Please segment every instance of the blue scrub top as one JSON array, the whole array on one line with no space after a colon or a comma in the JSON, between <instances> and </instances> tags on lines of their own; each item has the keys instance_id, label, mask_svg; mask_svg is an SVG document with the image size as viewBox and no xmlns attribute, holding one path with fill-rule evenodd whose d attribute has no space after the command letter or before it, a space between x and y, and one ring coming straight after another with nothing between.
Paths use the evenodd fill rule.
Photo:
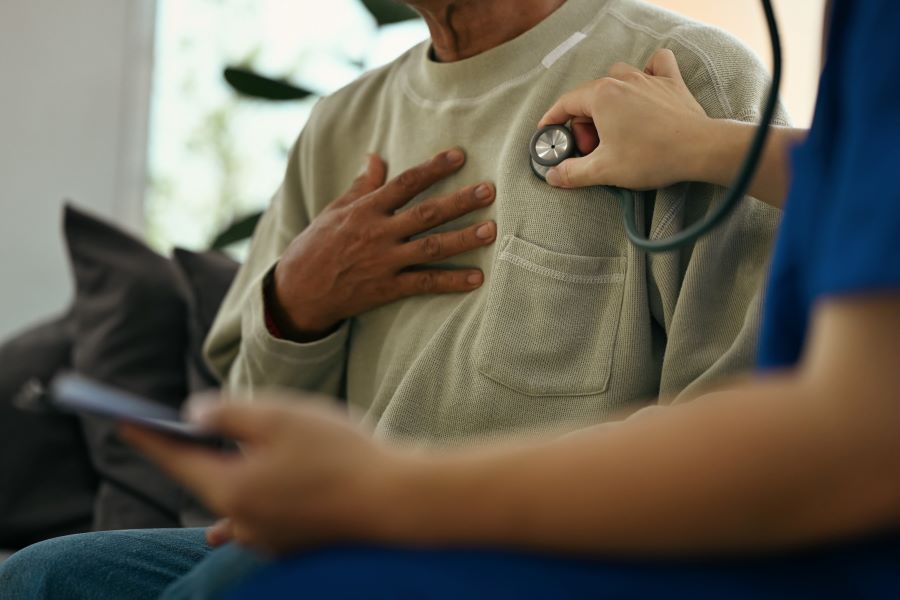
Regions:
<instances>
[{"instance_id":1,"label":"blue scrub top","mask_svg":"<svg viewBox=\"0 0 900 600\"><path fill-rule=\"evenodd\" d=\"M821 82L813 125L808 140L793 153L793 181L776 247L766 297L758 363L763 370L794 365L800 357L814 307L819 300L832 297L900 292L900 0L837 0L834 7L825 69Z\"/></svg>"}]
</instances>

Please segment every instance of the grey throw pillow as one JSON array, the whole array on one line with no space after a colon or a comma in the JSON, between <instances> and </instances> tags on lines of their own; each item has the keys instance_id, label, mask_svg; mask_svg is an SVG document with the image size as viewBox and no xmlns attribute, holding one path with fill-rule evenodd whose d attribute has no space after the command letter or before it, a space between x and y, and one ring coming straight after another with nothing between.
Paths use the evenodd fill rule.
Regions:
<instances>
[{"instance_id":1,"label":"grey throw pillow","mask_svg":"<svg viewBox=\"0 0 900 600\"><path fill-rule=\"evenodd\" d=\"M203 353L203 345L223 301L239 269L240 264L219 251L194 252L176 247L172 260L178 269L183 293L187 300L189 311L188 333L189 337L188 376L189 388L192 393L220 386L220 381L205 360Z\"/></svg>"},{"instance_id":2,"label":"grey throw pillow","mask_svg":"<svg viewBox=\"0 0 900 600\"><path fill-rule=\"evenodd\" d=\"M64 217L64 228L76 286L76 295L72 313L74 327L73 366L77 372L105 383L173 407L179 407L188 393L185 360L188 343L186 303L179 290L175 271L171 262L121 230L68 205ZM180 488L157 468L120 440L114 423L103 418L83 417L82 422L92 459L101 479L95 510L95 529L145 528L177 526L184 495Z\"/></svg>"},{"instance_id":3,"label":"grey throw pillow","mask_svg":"<svg viewBox=\"0 0 900 600\"><path fill-rule=\"evenodd\" d=\"M190 341L187 362L188 383L191 393L218 388L221 382L206 362L203 353L203 345L223 300L239 268L240 264L218 251L194 252L183 249L174 249L173 262L179 272L182 291L187 300L189 316L187 327ZM205 526L214 521L214 516L192 497L186 495L180 518L183 525L189 527Z\"/></svg>"}]
</instances>

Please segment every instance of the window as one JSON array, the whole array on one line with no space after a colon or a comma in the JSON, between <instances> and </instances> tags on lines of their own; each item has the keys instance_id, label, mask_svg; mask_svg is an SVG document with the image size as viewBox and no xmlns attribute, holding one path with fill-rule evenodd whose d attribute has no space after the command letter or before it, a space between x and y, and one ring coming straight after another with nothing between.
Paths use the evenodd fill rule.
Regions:
<instances>
[{"instance_id":1,"label":"window","mask_svg":"<svg viewBox=\"0 0 900 600\"><path fill-rule=\"evenodd\" d=\"M223 80L223 69L229 65L246 65L267 76L287 79L318 94L328 94L356 78L362 71L386 63L427 36L427 28L419 20L379 27L359 0L159 0L156 34L156 56L150 130L149 179L146 202L146 229L149 242L162 251L176 245L192 248L204 248L217 232L237 217L264 208L282 180L287 153L302 128L315 101L315 95L299 101L271 102L238 96Z\"/></svg>"}]
</instances>

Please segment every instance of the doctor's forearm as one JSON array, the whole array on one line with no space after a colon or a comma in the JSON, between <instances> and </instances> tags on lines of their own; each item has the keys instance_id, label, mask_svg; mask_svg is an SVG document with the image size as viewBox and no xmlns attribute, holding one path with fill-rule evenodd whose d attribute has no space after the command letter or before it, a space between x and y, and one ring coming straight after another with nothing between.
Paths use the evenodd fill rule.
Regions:
<instances>
[{"instance_id":1,"label":"doctor's forearm","mask_svg":"<svg viewBox=\"0 0 900 600\"><path fill-rule=\"evenodd\" d=\"M868 447L857 444L853 427L846 427L839 415L821 408L813 392L788 379L702 399L597 431L589 431L535 447L475 453L426 462L405 495L411 504L403 509L408 527L399 529L402 541L421 544L498 545L554 551L643 555L755 550L804 544L829 537L868 531L897 516L900 506L896 484L884 481L884 473L876 470L883 457L868 454Z\"/></svg>"},{"instance_id":2,"label":"doctor's forearm","mask_svg":"<svg viewBox=\"0 0 900 600\"><path fill-rule=\"evenodd\" d=\"M598 428L543 443L515 448L467 451L411 461L394 512L394 540L425 544L498 545L592 553L696 553L779 548L900 525L900 438L896 431L900 410L895 391L900 385L896 361L900 315L900 297L887 296L826 302L815 313L808 353L797 370L636 417L605 428Z\"/></svg>"},{"instance_id":3,"label":"doctor's forearm","mask_svg":"<svg viewBox=\"0 0 900 600\"><path fill-rule=\"evenodd\" d=\"M741 167L756 130L757 126L753 124L721 119L708 121L709 127L705 137L708 141L708 147L703 149L703 157L699 162L697 180L724 186L730 185ZM790 165L789 154L793 147L804 140L808 130L774 126L771 130L758 168L749 188L750 195L777 208L782 208L790 186Z\"/></svg>"}]
</instances>

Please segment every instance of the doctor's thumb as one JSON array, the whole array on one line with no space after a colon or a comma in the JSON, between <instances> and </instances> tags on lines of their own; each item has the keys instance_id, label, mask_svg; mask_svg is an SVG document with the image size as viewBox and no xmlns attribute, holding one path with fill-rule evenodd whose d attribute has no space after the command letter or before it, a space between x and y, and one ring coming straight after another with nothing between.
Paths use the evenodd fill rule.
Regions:
<instances>
[{"instance_id":1,"label":"doctor's thumb","mask_svg":"<svg viewBox=\"0 0 900 600\"><path fill-rule=\"evenodd\" d=\"M567 188L576 188L602 184L593 156L588 156L568 159L548 171L546 175L546 180L552 187Z\"/></svg>"}]
</instances>

